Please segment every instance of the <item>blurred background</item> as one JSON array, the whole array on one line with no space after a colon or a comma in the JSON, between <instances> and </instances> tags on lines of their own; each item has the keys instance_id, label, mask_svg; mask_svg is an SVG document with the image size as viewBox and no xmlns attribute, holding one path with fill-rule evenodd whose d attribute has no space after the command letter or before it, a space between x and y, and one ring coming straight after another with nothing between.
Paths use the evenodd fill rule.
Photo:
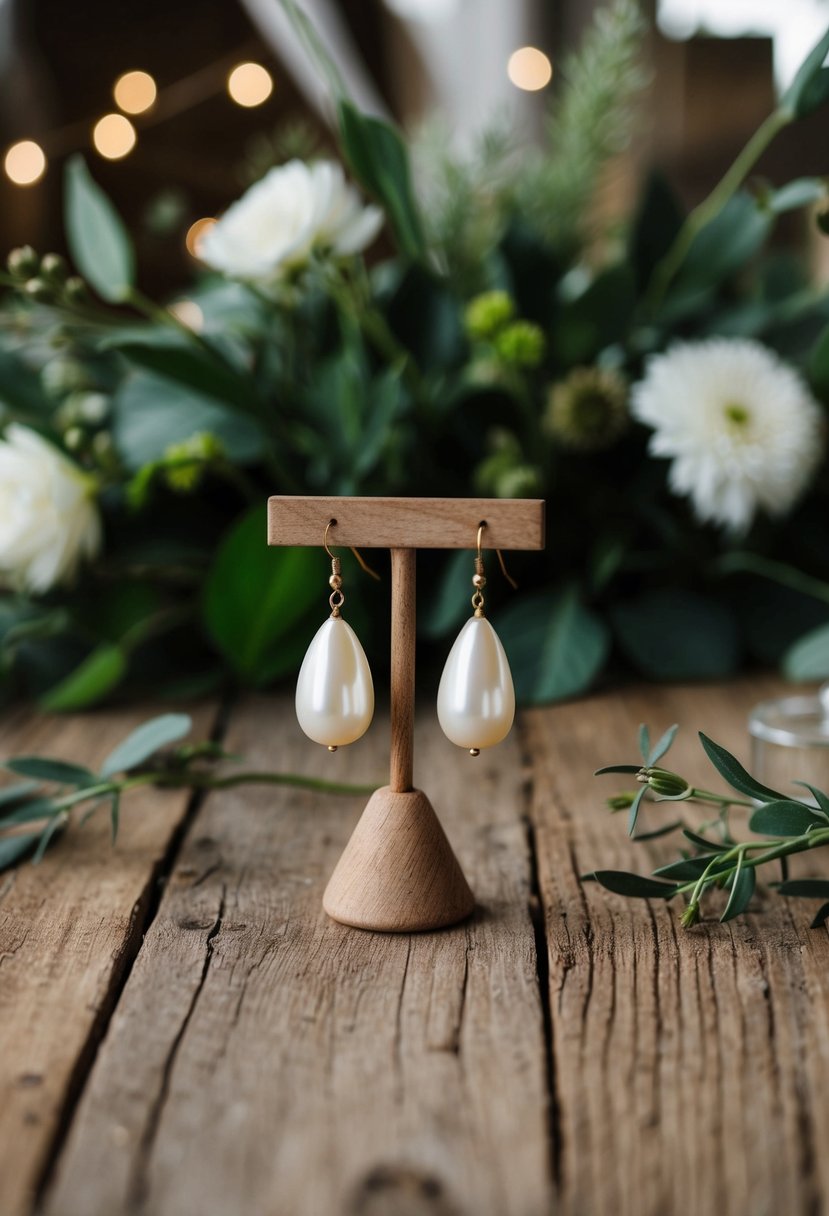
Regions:
<instances>
[{"instance_id":1,"label":"blurred background","mask_svg":"<svg viewBox=\"0 0 829 1216\"><path fill-rule=\"evenodd\" d=\"M291 154L333 147L325 88L277 0L148 0L139 5L113 5L103 0L0 0L0 248L29 243L40 249L62 249L61 161L80 150L134 232L145 290L156 295L173 289L190 277L199 233L252 181ZM592 19L595 0L304 0L306 8L362 108L393 117L411 131L438 113L461 152L489 118L510 114L529 140L540 131L545 102L558 88L557 65L576 44ZM628 209L642 170L658 162L688 205L698 201L762 120L829 18L828 0L643 0L652 24L650 97L641 109L636 142L609 174L596 205L611 217ZM819 112L768 153L759 169L775 181L822 172L825 166L825 116ZM803 224L781 225L777 241L809 241ZM826 242L814 240L813 258L825 257Z\"/></svg>"}]
</instances>

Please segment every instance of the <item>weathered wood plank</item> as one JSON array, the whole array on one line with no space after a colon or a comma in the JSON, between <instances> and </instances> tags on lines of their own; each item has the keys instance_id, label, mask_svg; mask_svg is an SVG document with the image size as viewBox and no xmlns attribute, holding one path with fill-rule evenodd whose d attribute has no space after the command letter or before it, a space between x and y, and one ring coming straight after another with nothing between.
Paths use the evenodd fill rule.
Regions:
<instances>
[{"instance_id":1,"label":"weathered wood plank","mask_svg":"<svg viewBox=\"0 0 829 1216\"><path fill-rule=\"evenodd\" d=\"M342 801L290 790L230 792L210 797L191 832L98 1056L45 1206L50 1216L115 1216L122 1213L216 1216L245 1212L284 1216L416 1216L543 1216L551 1207L545 1052L530 901L530 868L522 815L524 800L516 742L474 761L451 749L431 721L419 731L417 764L482 906L470 923L441 933L401 936L364 933L329 921L319 909L323 887L365 799ZM322 756L301 735L288 705L259 700L233 717L227 745L258 764L384 780L386 731L375 730L357 747Z\"/></svg>"},{"instance_id":2,"label":"weathered wood plank","mask_svg":"<svg viewBox=\"0 0 829 1216\"><path fill-rule=\"evenodd\" d=\"M157 870L186 811L188 793L142 791L133 795L124 810L117 851L113 855L108 815L104 807L81 829L71 828L37 868L28 864L0 877L0 1011L4 1048L0 1056L0 1189L3 1216L21 1216L29 1211L69 1101L91 1061L101 1024L107 1019L117 984L140 944L144 913L153 896ZM57 719L21 712L5 716L0 731L0 754L41 753L93 765L146 716L145 712L119 711ZM209 731L212 711L197 714L200 730Z\"/></svg>"},{"instance_id":3,"label":"weathered wood plank","mask_svg":"<svg viewBox=\"0 0 829 1216\"><path fill-rule=\"evenodd\" d=\"M809 905L768 895L750 915L725 925L712 920L688 932L679 928L677 906L623 899L577 877L598 867L648 871L672 852L664 841L630 843L622 816L611 817L602 801L625 778L594 780L590 774L600 764L635 760L638 722L660 730L677 720L684 726L666 764L717 790L723 787L699 749L695 731L702 729L747 761L746 712L755 701L781 689L760 680L730 686L643 690L600 697L576 705L533 711L523 720L535 778L532 810L549 947L550 993L556 1090L559 1211L568 1216L614 1211L619 1216L707 1216L716 1211L741 1216L776 1213L811 1216L829 1205L829 1102L829 934L807 929ZM678 808L669 804L644 812L651 827ZM810 857L811 873L821 872L820 858Z\"/></svg>"}]
</instances>

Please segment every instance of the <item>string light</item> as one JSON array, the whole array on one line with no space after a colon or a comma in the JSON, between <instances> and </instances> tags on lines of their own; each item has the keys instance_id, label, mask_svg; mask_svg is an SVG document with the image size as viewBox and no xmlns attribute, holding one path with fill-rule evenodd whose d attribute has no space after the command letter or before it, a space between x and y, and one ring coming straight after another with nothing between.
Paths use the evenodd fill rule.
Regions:
<instances>
[{"instance_id":1,"label":"string light","mask_svg":"<svg viewBox=\"0 0 829 1216\"><path fill-rule=\"evenodd\" d=\"M141 70L133 70L123 74L117 79L113 88L113 95L116 103L123 112L130 114L140 114L151 108L155 102L157 94L157 88L154 78L148 73Z\"/></svg>"},{"instance_id":2,"label":"string light","mask_svg":"<svg viewBox=\"0 0 829 1216\"><path fill-rule=\"evenodd\" d=\"M215 218L209 217L205 217L197 220L190 226L185 237L185 243L187 250L193 258L198 258L201 242L210 228L217 222Z\"/></svg>"},{"instance_id":3,"label":"string light","mask_svg":"<svg viewBox=\"0 0 829 1216\"><path fill-rule=\"evenodd\" d=\"M525 46L514 51L509 58L507 68L508 77L515 86L526 91L537 91L547 86L552 78L553 72L551 61L543 51L531 46Z\"/></svg>"},{"instance_id":4,"label":"string light","mask_svg":"<svg viewBox=\"0 0 829 1216\"><path fill-rule=\"evenodd\" d=\"M239 105L248 108L259 106L266 101L273 91L273 77L260 63L248 62L235 66L227 78L227 88L231 99Z\"/></svg>"},{"instance_id":5,"label":"string light","mask_svg":"<svg viewBox=\"0 0 829 1216\"><path fill-rule=\"evenodd\" d=\"M110 113L101 118L95 125L92 136L94 145L99 154L107 159L114 160L121 159L129 153L135 145L137 136L135 129L130 121L122 115L114 113Z\"/></svg>"},{"instance_id":6,"label":"string light","mask_svg":"<svg viewBox=\"0 0 829 1216\"><path fill-rule=\"evenodd\" d=\"M24 140L15 143L7 149L4 160L4 168L8 177L15 185L22 186L34 185L44 174L47 164L45 153L38 143L31 140Z\"/></svg>"}]
</instances>

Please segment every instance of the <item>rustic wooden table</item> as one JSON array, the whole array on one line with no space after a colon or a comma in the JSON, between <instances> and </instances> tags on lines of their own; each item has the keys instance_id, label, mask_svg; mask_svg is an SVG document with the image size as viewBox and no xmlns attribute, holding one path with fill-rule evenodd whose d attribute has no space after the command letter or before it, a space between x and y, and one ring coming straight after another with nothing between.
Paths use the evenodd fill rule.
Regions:
<instances>
[{"instance_id":1,"label":"rustic wooden table","mask_svg":"<svg viewBox=\"0 0 829 1216\"><path fill-rule=\"evenodd\" d=\"M474 762L447 745L430 716L419 724L417 764L481 905L471 923L440 933L386 937L343 928L320 912L322 889L361 809L361 801L264 788L222 792L194 804L179 793L137 792L124 806L118 851L110 851L104 817L69 835L39 868L25 866L0 880L0 1213L8 1216L427 1216L674 1216L817 1216L829 1197L829 936L807 928L809 905L768 895L745 919L679 931L674 907L627 901L579 881L578 874L596 867L648 869L668 848L663 841L630 845L621 819L609 819L594 765L633 758L638 721L684 723L673 761L703 774L693 733L698 726L744 756L746 708L772 685L759 681L723 687L637 690L526 713L509 743ZM239 705L226 724L225 743L258 765L318 773L327 760L300 735L287 702L261 699ZM89 762L99 759L144 713L121 712L66 719L6 716L0 737L1 752L39 751ZM385 732L379 723L363 743L332 758L331 771L346 779L383 781ZM197 715L205 732L216 716L206 708Z\"/></svg>"}]
</instances>

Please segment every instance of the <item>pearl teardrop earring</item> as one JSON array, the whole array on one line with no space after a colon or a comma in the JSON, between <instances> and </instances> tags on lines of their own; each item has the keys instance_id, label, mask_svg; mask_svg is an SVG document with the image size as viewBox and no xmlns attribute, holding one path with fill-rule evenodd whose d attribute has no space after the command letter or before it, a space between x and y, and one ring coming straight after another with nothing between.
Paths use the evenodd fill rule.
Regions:
<instances>
[{"instance_id":1,"label":"pearl teardrop earring","mask_svg":"<svg viewBox=\"0 0 829 1216\"><path fill-rule=\"evenodd\" d=\"M331 559L330 596L331 615L317 631L306 652L298 677L295 702L298 721L305 734L314 741L324 745L332 752L359 739L367 730L372 720L374 709L373 683L366 655L354 631L340 614L345 598L342 589L341 561L328 547L328 532L337 522L332 518L325 527L323 546ZM355 551L355 555L363 568L375 578L379 578Z\"/></svg>"},{"instance_id":2,"label":"pearl teardrop earring","mask_svg":"<svg viewBox=\"0 0 829 1216\"><path fill-rule=\"evenodd\" d=\"M486 584L480 541L486 523L482 522L478 528L472 601L473 615L462 628L448 655L440 681L437 703L438 720L448 739L476 756L482 749L500 743L511 730L515 709L514 687L508 661L501 640L485 616L483 588ZM512 586L517 586L507 573L502 555L497 551L502 571Z\"/></svg>"}]
</instances>

